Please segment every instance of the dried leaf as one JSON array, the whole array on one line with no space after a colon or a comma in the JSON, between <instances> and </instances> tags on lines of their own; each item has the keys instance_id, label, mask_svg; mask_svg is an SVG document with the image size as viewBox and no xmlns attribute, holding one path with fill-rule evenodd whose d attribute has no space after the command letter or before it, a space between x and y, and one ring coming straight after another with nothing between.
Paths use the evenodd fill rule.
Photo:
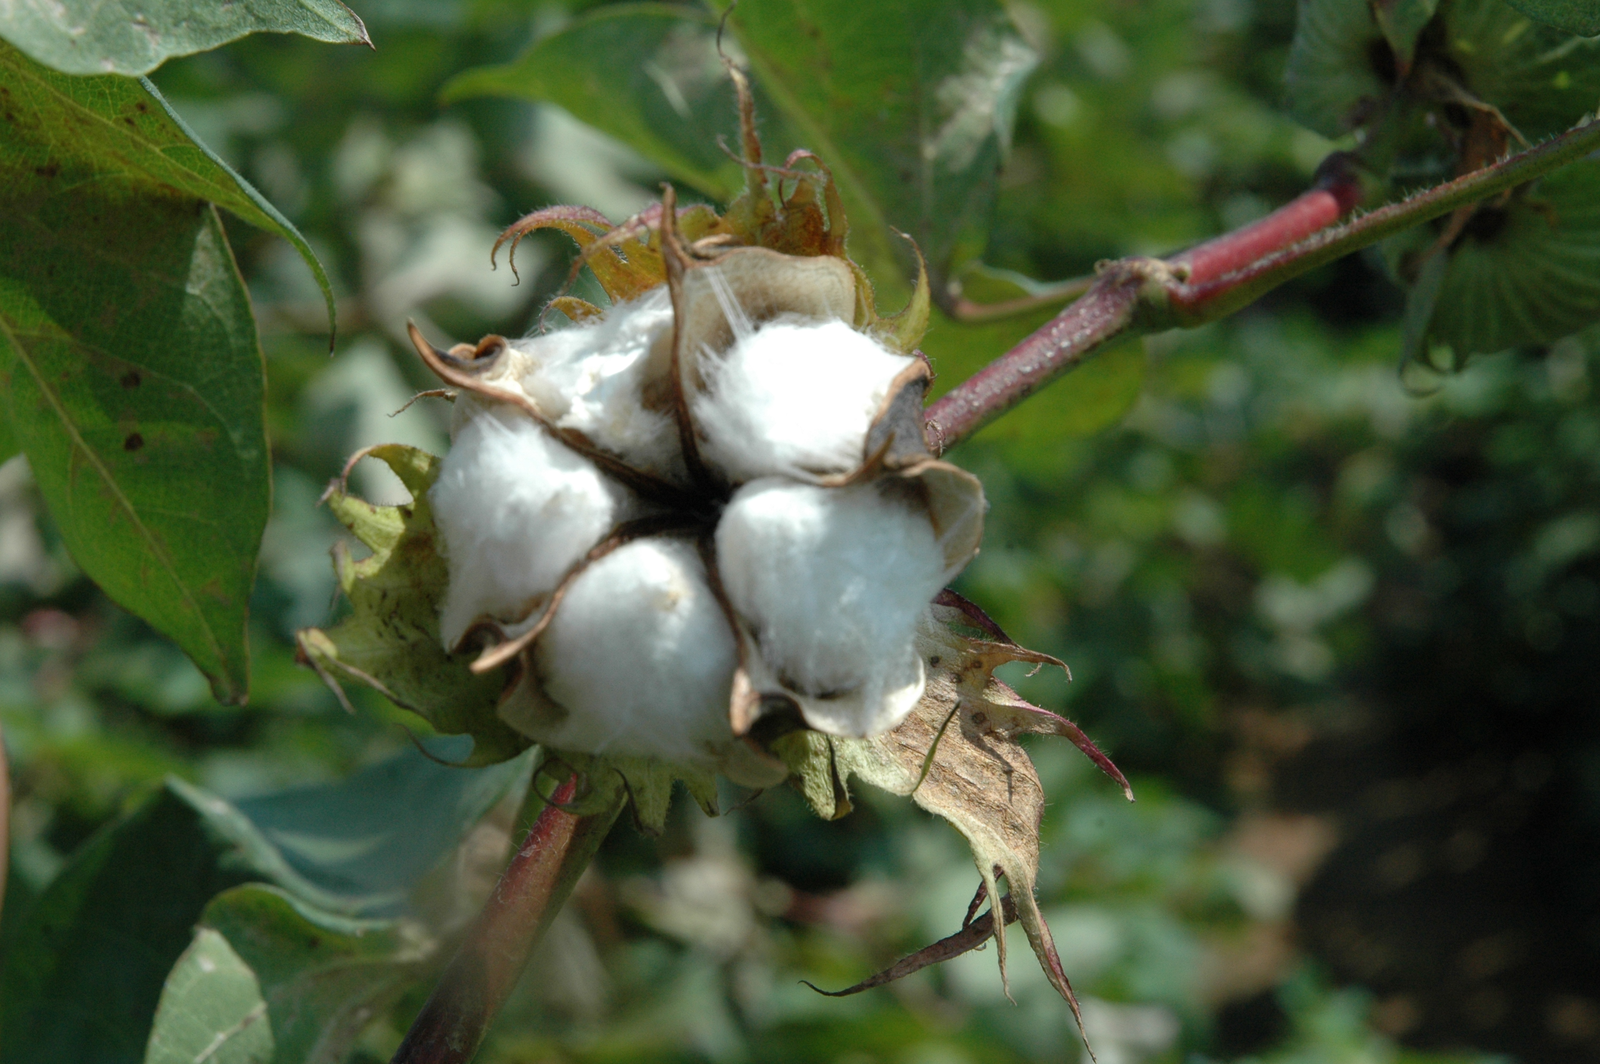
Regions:
<instances>
[{"instance_id":1,"label":"dried leaf","mask_svg":"<svg viewBox=\"0 0 1600 1064\"><path fill-rule=\"evenodd\" d=\"M798 733L778 739L773 748L789 765L803 794L818 814L830 820L848 811L848 782L852 775L898 795L910 795L917 804L951 822L968 839L988 897L999 897L998 877L1006 877L1017 915L1048 978L1080 1019L1078 1005L1034 896L1044 795L1035 770L1016 738L1025 731L1067 735L1126 788L1126 781L1073 724L1025 702L993 675L993 669L1011 660L1060 665L1055 659L1017 646L977 609L948 594L936 604L919 635L918 646L929 673L923 698L902 724L883 736L862 740ZM969 941L971 924L965 932L914 956L921 959L910 971ZM992 639L973 639L950 628L951 622L978 628ZM994 933L1004 983L1006 954L1003 929Z\"/></svg>"}]
</instances>

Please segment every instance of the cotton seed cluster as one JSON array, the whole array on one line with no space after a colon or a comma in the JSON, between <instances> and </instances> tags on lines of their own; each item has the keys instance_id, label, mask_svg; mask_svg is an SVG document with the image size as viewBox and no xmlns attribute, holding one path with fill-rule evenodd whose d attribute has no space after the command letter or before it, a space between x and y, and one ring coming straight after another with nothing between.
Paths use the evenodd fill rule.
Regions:
<instances>
[{"instance_id":1,"label":"cotton seed cluster","mask_svg":"<svg viewBox=\"0 0 1600 1064\"><path fill-rule=\"evenodd\" d=\"M480 663L518 661L521 672L499 708L502 719L555 750L650 757L726 769L729 752L755 719L786 705L804 726L839 736L870 736L895 727L915 705L925 688L924 664L914 644L931 600L977 549L983 503L976 480L927 454L919 424L925 368L854 325L855 279L843 261L745 247L689 270L671 294L665 284L590 320L526 340L443 352L417 344L436 371L458 387L451 447L430 497L450 575L439 624L447 650L482 649Z\"/></svg>"}]
</instances>

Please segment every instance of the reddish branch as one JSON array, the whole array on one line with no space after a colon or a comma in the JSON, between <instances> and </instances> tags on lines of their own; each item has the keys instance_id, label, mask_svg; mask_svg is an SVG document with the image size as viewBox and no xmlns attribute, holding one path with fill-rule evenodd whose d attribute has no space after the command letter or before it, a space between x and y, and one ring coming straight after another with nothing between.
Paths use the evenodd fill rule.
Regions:
<instances>
[{"instance_id":1,"label":"reddish branch","mask_svg":"<svg viewBox=\"0 0 1600 1064\"><path fill-rule=\"evenodd\" d=\"M1357 181L1337 155L1314 189L1261 220L1165 260L1134 258L1102 264L1090 290L1035 333L930 406L925 415L930 446L938 453L958 443L1119 336L1208 322L1235 312L1290 279L1399 232L1533 180L1600 149L1600 121L1591 121L1533 148L1340 225L1333 225L1357 202Z\"/></svg>"},{"instance_id":2,"label":"reddish branch","mask_svg":"<svg viewBox=\"0 0 1600 1064\"><path fill-rule=\"evenodd\" d=\"M490 1024L523 971L532 952L611 825L618 807L589 816L578 816L562 808L574 800L578 783L576 774L557 787L516 853L394 1056L390 1064L462 1064L472 1059Z\"/></svg>"}]
</instances>

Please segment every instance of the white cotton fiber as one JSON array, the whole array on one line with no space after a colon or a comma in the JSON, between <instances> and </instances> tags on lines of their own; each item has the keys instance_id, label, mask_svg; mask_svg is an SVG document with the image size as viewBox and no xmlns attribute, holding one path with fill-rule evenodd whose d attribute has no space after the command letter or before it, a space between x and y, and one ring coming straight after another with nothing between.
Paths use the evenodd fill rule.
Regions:
<instances>
[{"instance_id":1,"label":"white cotton fiber","mask_svg":"<svg viewBox=\"0 0 1600 1064\"><path fill-rule=\"evenodd\" d=\"M719 569L728 598L757 638L763 660L778 679L800 694L826 699L854 693L859 715L838 724L840 731L861 736L893 726L916 699L903 697L906 675L921 675L912 639L919 619L943 584L943 558L928 517L903 500L882 494L874 482L843 488L821 488L776 478L752 481L737 492L723 514L716 533Z\"/></svg>"},{"instance_id":2,"label":"white cotton fiber","mask_svg":"<svg viewBox=\"0 0 1600 1064\"><path fill-rule=\"evenodd\" d=\"M693 413L704 440L703 454L735 483L775 474L847 472L862 464L865 435L886 397L890 384L913 360L893 353L842 321L813 322L778 319L740 337L724 356L704 355L700 363L707 389L693 401Z\"/></svg>"},{"instance_id":3,"label":"white cotton fiber","mask_svg":"<svg viewBox=\"0 0 1600 1064\"><path fill-rule=\"evenodd\" d=\"M653 757L708 764L733 739L729 722L729 696L737 655L734 633L710 588L697 549L680 539L643 539L624 545L591 564L570 586L551 623L536 643L536 664L545 693L570 713L556 730L539 738L556 749Z\"/></svg>"},{"instance_id":4,"label":"white cotton fiber","mask_svg":"<svg viewBox=\"0 0 1600 1064\"><path fill-rule=\"evenodd\" d=\"M573 565L628 515L627 491L606 478L593 464L558 441L528 416L508 406L495 406L461 424L429 497L449 568L449 582L441 614L441 632L446 648L453 648L479 615L514 620L533 600L552 591Z\"/></svg>"},{"instance_id":5,"label":"white cotton fiber","mask_svg":"<svg viewBox=\"0 0 1600 1064\"><path fill-rule=\"evenodd\" d=\"M668 371L667 348L673 323L669 295L663 287L634 301L611 308L603 318L521 341L514 346L528 361L520 386L543 414L560 427L580 431L604 451L624 459L636 469L681 483L686 477L677 426L669 411L646 408L642 402L645 386Z\"/></svg>"}]
</instances>

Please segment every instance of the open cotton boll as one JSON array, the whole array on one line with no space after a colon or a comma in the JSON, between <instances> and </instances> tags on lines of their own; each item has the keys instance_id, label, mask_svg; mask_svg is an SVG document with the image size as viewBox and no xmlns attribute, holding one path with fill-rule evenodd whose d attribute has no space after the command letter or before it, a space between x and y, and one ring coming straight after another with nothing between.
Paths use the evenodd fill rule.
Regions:
<instances>
[{"instance_id":1,"label":"open cotton boll","mask_svg":"<svg viewBox=\"0 0 1600 1064\"><path fill-rule=\"evenodd\" d=\"M536 737L556 749L655 757L679 762L712 763L731 740L728 706L737 653L733 630L711 589L697 549L680 539L641 539L615 549L586 568L565 593L548 628L536 642L536 664L544 692L569 712L556 728Z\"/></svg>"},{"instance_id":2,"label":"open cotton boll","mask_svg":"<svg viewBox=\"0 0 1600 1064\"><path fill-rule=\"evenodd\" d=\"M717 529L718 567L729 600L758 641L762 659L779 680L797 693L822 701L853 693L851 718L827 722L844 734L873 735L896 724L920 694L921 666L912 642L919 620L944 582L944 561L928 518L908 502L882 492L875 482L840 488L824 488L767 477L741 487L726 508ZM824 727L807 708L808 724ZM914 689L905 698L908 674Z\"/></svg>"},{"instance_id":3,"label":"open cotton boll","mask_svg":"<svg viewBox=\"0 0 1600 1064\"><path fill-rule=\"evenodd\" d=\"M447 650L457 645L469 626L483 614L512 621L537 597L552 592L572 566L627 516L632 504L627 491L604 476L592 463L558 441L528 416L508 406L495 406L460 425L429 496L448 564L449 580L441 615L441 634Z\"/></svg>"},{"instance_id":4,"label":"open cotton boll","mask_svg":"<svg viewBox=\"0 0 1600 1064\"><path fill-rule=\"evenodd\" d=\"M640 470L682 483L687 478L676 423L667 411L651 409L644 404L645 388L653 378L667 373L667 348L673 323L670 297L664 288L610 309L603 318L518 342L514 346L527 360L520 386L538 409L558 426L582 432L601 449L622 458Z\"/></svg>"},{"instance_id":5,"label":"open cotton boll","mask_svg":"<svg viewBox=\"0 0 1600 1064\"><path fill-rule=\"evenodd\" d=\"M700 365L707 389L693 400L693 412L704 439L703 455L736 483L773 474L849 472L862 462L865 437L895 378L913 359L892 353L870 337L841 321L810 322L778 319L740 338L724 357L704 357Z\"/></svg>"}]
</instances>

